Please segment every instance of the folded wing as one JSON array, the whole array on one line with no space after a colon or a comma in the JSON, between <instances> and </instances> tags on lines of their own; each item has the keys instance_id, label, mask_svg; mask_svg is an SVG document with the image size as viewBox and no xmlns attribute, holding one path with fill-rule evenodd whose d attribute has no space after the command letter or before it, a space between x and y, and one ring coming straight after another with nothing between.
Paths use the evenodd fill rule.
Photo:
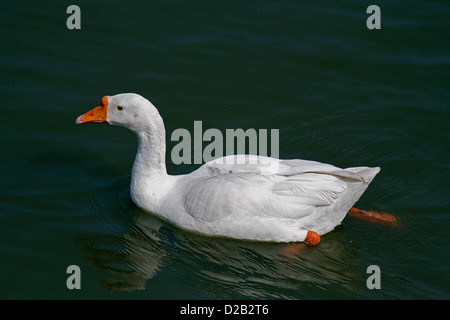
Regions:
<instances>
[{"instance_id":1,"label":"folded wing","mask_svg":"<svg viewBox=\"0 0 450 320\"><path fill-rule=\"evenodd\" d=\"M271 217L285 219L297 219L314 214L317 208L331 205L341 197L346 190L350 182L364 182L364 177L353 171L341 169L331 165L307 160L282 160L248 155L242 156L231 156L207 163L199 170L195 179L191 180L188 187L185 202L185 208L194 218L210 221L215 221L219 219L235 219L252 217Z\"/></svg>"}]
</instances>

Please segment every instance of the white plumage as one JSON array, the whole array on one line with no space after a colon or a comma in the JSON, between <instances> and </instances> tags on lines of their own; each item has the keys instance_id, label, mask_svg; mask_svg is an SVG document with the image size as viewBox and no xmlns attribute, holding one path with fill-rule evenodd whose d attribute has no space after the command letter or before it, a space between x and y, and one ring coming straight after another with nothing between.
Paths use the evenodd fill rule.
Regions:
<instances>
[{"instance_id":1,"label":"white plumage","mask_svg":"<svg viewBox=\"0 0 450 320\"><path fill-rule=\"evenodd\" d=\"M131 196L136 205L161 217L185 229L208 235L260 241L291 242L304 241L309 230L322 235L334 229L344 218L349 210L360 197L380 169L378 168L360 167L341 169L331 165L308 160L282 160L252 155L242 155L230 156L208 162L190 174L173 176L167 174L165 163L165 131L163 122L156 108L146 99L136 94L121 94L102 98L102 105L79 117L77 123L102 121L127 127L137 133L138 139L138 150L132 172ZM92 111L100 108L105 114L101 116L96 115L92 116Z\"/></svg>"}]
</instances>

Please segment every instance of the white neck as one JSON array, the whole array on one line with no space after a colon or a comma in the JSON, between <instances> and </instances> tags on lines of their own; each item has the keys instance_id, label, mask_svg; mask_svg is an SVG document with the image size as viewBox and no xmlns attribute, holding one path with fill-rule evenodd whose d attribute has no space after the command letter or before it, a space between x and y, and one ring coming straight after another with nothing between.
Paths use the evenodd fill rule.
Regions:
<instances>
[{"instance_id":1,"label":"white neck","mask_svg":"<svg viewBox=\"0 0 450 320\"><path fill-rule=\"evenodd\" d=\"M157 210L164 190L164 185L170 180L166 170L165 159L165 132L163 125L158 132L139 131L137 134L138 138L138 149L132 171L132 176L130 190L132 198L137 205L148 210Z\"/></svg>"},{"instance_id":2,"label":"white neck","mask_svg":"<svg viewBox=\"0 0 450 320\"><path fill-rule=\"evenodd\" d=\"M138 141L138 148L132 171L132 180L143 178L147 180L167 175L165 160L165 153L166 149L165 140L165 131L163 126L156 132L141 131L137 133Z\"/></svg>"}]
</instances>

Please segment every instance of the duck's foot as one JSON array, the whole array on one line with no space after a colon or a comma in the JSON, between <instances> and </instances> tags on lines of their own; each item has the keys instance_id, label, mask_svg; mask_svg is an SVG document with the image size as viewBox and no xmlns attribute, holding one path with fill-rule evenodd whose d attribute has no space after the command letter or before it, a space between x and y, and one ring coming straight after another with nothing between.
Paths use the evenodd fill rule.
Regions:
<instances>
[{"instance_id":1,"label":"duck's foot","mask_svg":"<svg viewBox=\"0 0 450 320\"><path fill-rule=\"evenodd\" d=\"M394 227L399 227L400 225L399 219L392 215L391 214L374 211L369 211L358 209L353 207L349 210L348 215L353 217L371 222L376 223L382 224Z\"/></svg>"},{"instance_id":2,"label":"duck's foot","mask_svg":"<svg viewBox=\"0 0 450 320\"><path fill-rule=\"evenodd\" d=\"M295 243L284 246L282 250L285 254L292 255L296 255L306 248L310 245L316 245L320 243L320 238L319 234L313 231L308 231L307 235L304 241L304 242L299 243Z\"/></svg>"},{"instance_id":3,"label":"duck's foot","mask_svg":"<svg viewBox=\"0 0 450 320\"><path fill-rule=\"evenodd\" d=\"M308 231L307 235L304 241L309 244L312 245L316 245L320 243L320 238L319 234L313 231Z\"/></svg>"},{"instance_id":4,"label":"duck's foot","mask_svg":"<svg viewBox=\"0 0 450 320\"><path fill-rule=\"evenodd\" d=\"M305 249L307 248L307 244L302 242L303 243L294 243L282 246L281 252L283 255L294 256L298 255L301 252Z\"/></svg>"}]
</instances>

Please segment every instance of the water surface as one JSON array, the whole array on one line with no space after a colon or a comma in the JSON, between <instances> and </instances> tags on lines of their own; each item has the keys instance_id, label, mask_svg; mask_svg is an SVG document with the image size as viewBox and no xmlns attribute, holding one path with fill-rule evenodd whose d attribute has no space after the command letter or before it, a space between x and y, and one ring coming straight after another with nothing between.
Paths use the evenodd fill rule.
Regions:
<instances>
[{"instance_id":1,"label":"water surface","mask_svg":"<svg viewBox=\"0 0 450 320\"><path fill-rule=\"evenodd\" d=\"M82 11L81 30L67 30L66 2L1 1L0 7L1 127L0 214L0 298L11 299L333 299L449 299L449 289L449 115L449 4L444 1L378 1L382 13L381 30L368 30L366 25L368 1L282 1L161 1L141 2L120 1L76 2ZM180 230L138 209L131 201L129 190L131 168L136 150L136 137L126 129L104 125L74 126L75 118L98 104L102 96L134 91L150 99L160 109L168 135L177 128L193 129L194 120L201 120L204 128L280 129L280 157L317 160L342 167L381 166L381 171L356 206L392 213L402 221L401 229L375 225L348 217L316 247L299 246L297 254L285 254L281 244L256 243L198 236ZM66 268L74 263L82 270L82 290L68 290ZM369 290L366 285L368 265L380 266L382 289ZM173 174L189 173L199 165L174 165L168 155L167 170ZM168 152L175 145L167 136Z\"/></svg>"}]
</instances>

